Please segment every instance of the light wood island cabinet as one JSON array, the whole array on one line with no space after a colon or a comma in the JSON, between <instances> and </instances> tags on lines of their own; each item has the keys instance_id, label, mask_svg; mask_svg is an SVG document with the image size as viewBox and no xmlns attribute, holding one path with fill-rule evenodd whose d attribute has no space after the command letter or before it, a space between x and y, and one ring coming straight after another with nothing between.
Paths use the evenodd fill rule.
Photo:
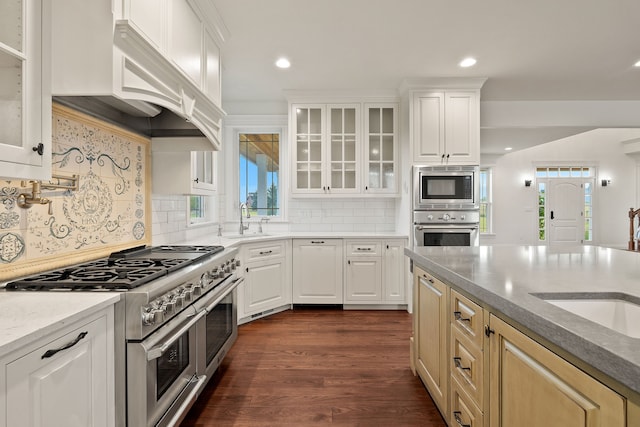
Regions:
<instances>
[{"instance_id":1,"label":"light wood island cabinet","mask_svg":"<svg viewBox=\"0 0 640 427\"><path fill-rule=\"evenodd\" d=\"M530 427L600 426L615 427L634 426L638 419L638 406L496 316L490 311L418 266L414 266L414 316L412 344L412 363L449 426L494 427L525 426Z\"/></svg>"},{"instance_id":2,"label":"light wood island cabinet","mask_svg":"<svg viewBox=\"0 0 640 427\"><path fill-rule=\"evenodd\" d=\"M489 380L491 392L490 417L490 427L525 426L538 427L587 427L593 426L622 427L627 426L625 412L625 399L618 394L495 316L490 315L490 326L494 333L490 341L491 357L491 371Z\"/></svg>"},{"instance_id":3,"label":"light wood island cabinet","mask_svg":"<svg viewBox=\"0 0 640 427\"><path fill-rule=\"evenodd\" d=\"M449 319L448 315L449 297L449 287L419 267L414 267L414 342L415 368L444 418L448 421L449 395L449 375L448 364L449 352L448 341Z\"/></svg>"}]
</instances>

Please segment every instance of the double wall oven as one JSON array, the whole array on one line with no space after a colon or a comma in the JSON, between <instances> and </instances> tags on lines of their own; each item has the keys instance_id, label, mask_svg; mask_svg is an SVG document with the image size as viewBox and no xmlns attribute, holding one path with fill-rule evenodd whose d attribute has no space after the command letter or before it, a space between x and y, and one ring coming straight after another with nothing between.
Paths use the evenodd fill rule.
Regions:
<instances>
[{"instance_id":1,"label":"double wall oven","mask_svg":"<svg viewBox=\"0 0 640 427\"><path fill-rule=\"evenodd\" d=\"M479 166L462 166L444 165L442 166L413 166L413 237L415 246L479 246Z\"/></svg>"},{"instance_id":2,"label":"double wall oven","mask_svg":"<svg viewBox=\"0 0 640 427\"><path fill-rule=\"evenodd\" d=\"M106 258L28 277L8 284L6 290L57 291L109 291L122 292L122 298L116 307L115 330L116 390L116 421L118 426L174 426L180 422L237 338L236 286L242 281L234 274L238 266L237 249L226 249L220 246L177 246L140 247L115 253Z\"/></svg>"}]
</instances>

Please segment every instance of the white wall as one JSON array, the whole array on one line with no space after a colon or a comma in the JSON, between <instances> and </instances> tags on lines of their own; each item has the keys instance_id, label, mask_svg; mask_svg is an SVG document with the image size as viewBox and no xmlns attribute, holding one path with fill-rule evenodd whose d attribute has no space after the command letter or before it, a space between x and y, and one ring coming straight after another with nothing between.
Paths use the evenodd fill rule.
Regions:
<instances>
[{"instance_id":1,"label":"white wall","mask_svg":"<svg viewBox=\"0 0 640 427\"><path fill-rule=\"evenodd\" d=\"M535 167L545 165L584 165L597 167L593 217L594 235L594 244L626 248L628 239L628 208L637 208L637 164L634 158L624 154L622 141L640 137L640 129L598 129L505 155L497 159L493 166L493 236L481 236L481 244L538 244L537 233L537 196L535 182ZM611 178L611 186L600 187L600 179ZM524 178L533 179L533 185L527 189L524 185Z\"/></svg>"}]
</instances>

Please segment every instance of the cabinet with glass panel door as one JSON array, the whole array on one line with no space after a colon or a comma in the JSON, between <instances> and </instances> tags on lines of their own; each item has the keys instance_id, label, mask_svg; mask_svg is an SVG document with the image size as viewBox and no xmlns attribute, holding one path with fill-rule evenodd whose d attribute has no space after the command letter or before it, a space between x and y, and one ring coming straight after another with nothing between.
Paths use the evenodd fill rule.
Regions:
<instances>
[{"instance_id":1,"label":"cabinet with glass panel door","mask_svg":"<svg viewBox=\"0 0 640 427\"><path fill-rule=\"evenodd\" d=\"M359 159L360 147L360 104L293 104L291 110L291 121L294 144L293 157L294 169L292 191L295 194L315 195L320 194L351 194L360 192L360 174L361 168Z\"/></svg>"},{"instance_id":2,"label":"cabinet with glass panel door","mask_svg":"<svg viewBox=\"0 0 640 427\"><path fill-rule=\"evenodd\" d=\"M387 194L394 194L398 192L397 184L398 180L397 173L397 123L396 104L389 103L381 104L365 104L364 143L364 193Z\"/></svg>"},{"instance_id":3,"label":"cabinet with glass panel door","mask_svg":"<svg viewBox=\"0 0 640 427\"><path fill-rule=\"evenodd\" d=\"M49 77L49 49L43 48L43 42L50 40L49 11L49 2L40 0L14 0L0 2L0 173L1 177L32 179L50 179L51 167L51 103Z\"/></svg>"}]
</instances>

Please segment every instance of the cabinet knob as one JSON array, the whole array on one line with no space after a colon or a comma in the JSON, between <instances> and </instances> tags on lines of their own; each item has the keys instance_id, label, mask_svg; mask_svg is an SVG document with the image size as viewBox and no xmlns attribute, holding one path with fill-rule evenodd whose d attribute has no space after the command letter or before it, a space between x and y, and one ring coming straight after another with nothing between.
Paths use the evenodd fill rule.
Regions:
<instances>
[{"instance_id":1,"label":"cabinet knob","mask_svg":"<svg viewBox=\"0 0 640 427\"><path fill-rule=\"evenodd\" d=\"M199 178L195 178L194 181L195 183L199 183Z\"/></svg>"},{"instance_id":2,"label":"cabinet knob","mask_svg":"<svg viewBox=\"0 0 640 427\"><path fill-rule=\"evenodd\" d=\"M32 149L33 151L38 153L41 157L43 155L44 147L43 143L40 143L36 146L32 147Z\"/></svg>"}]
</instances>

